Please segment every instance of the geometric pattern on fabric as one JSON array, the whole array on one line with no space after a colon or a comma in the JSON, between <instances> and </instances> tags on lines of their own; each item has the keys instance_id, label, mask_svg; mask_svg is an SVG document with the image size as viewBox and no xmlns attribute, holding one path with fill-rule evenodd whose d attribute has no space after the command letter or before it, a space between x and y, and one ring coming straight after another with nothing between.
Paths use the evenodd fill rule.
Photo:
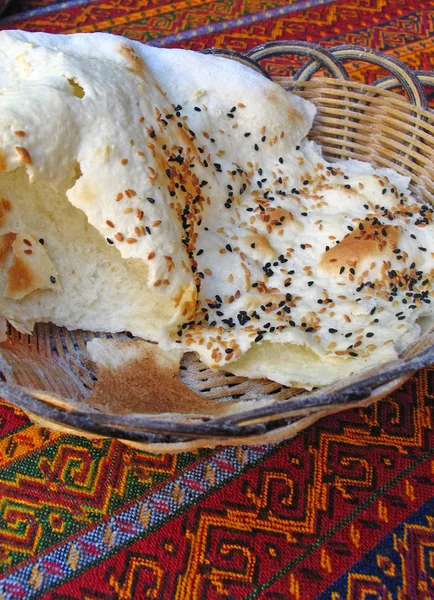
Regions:
<instances>
[{"instance_id":1,"label":"geometric pattern on fabric","mask_svg":"<svg viewBox=\"0 0 434 600\"><path fill-rule=\"evenodd\" d=\"M154 598L158 600L237 599L325 600L433 598L434 369L425 369L388 398L368 408L347 411L327 417L289 441L277 446L205 450L177 455L154 456L109 440L93 440L51 432L29 422L22 412L0 399L0 593L5 600L42 597L54 600ZM263 42L281 39L304 39L326 46L349 43L372 47L406 61L413 69L434 70L434 6L432 0L122 0L68 0L62 4L47 0L23 0L15 5L25 11L0 20L0 27L59 33L107 31L164 47L175 46L198 50L213 46L245 51ZM375 67L353 61L345 64L353 79L370 81L376 74ZM288 74L287 60L277 57L266 66L273 75Z\"/></svg>"},{"instance_id":2,"label":"geometric pattern on fabric","mask_svg":"<svg viewBox=\"0 0 434 600\"><path fill-rule=\"evenodd\" d=\"M62 532L50 545L48 529L43 546L34 536L33 555L6 569L0 580L0 589L5 598L33 598L54 587L51 598L111 597L145 597L150 589L156 598L233 598L278 597L286 589L316 597L404 519L420 508L432 495L434 447L432 371L424 371L391 397L366 409L348 411L324 419L319 427L313 427L278 447L226 448L189 456L191 463L176 467L172 457L158 457L164 464L149 464L148 478L153 467L170 473L165 480L132 499L119 500L128 466L114 458L113 450L149 460L149 455L125 448L115 442L86 440L63 435L36 456L34 464L43 469L50 463L50 486L35 488L35 498L16 498L22 522L41 526L42 518L36 519L28 507L39 503L43 510L59 515L70 505L70 490L79 493L72 518L84 521L71 531ZM16 482L23 471L20 459L2 480ZM103 506L111 486L118 489L118 507ZM15 554L4 529L1 544L5 557ZM60 518L47 518L54 532L62 527ZM87 459L79 463L72 461L84 449ZM57 488L64 491L56 497L46 492ZM27 490L36 471L33 466L33 475L25 480ZM109 478L107 464L116 475ZM8 497L7 488L3 487L2 497Z\"/></svg>"},{"instance_id":3,"label":"geometric pattern on fabric","mask_svg":"<svg viewBox=\"0 0 434 600\"><path fill-rule=\"evenodd\" d=\"M430 599L434 597L434 497L397 527L340 578L324 592L318 596L318 600L356 598L374 596L398 599L411 598ZM432 478L428 484L434 485Z\"/></svg>"}]
</instances>

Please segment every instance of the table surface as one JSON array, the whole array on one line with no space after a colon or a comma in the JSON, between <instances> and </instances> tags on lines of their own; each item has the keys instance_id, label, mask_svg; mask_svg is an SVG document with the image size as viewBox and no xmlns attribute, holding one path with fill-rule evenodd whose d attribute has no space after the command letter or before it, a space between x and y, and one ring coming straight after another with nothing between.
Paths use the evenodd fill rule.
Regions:
<instances>
[{"instance_id":1,"label":"table surface","mask_svg":"<svg viewBox=\"0 0 434 600\"><path fill-rule=\"evenodd\" d=\"M388 398L368 408L347 411L325 419L289 441L275 446L220 448L178 455L154 456L128 448L115 441L86 439L52 432L32 424L20 411L0 400L0 597L10 599L42 597L61 600L150 598L179 600L252 598L284 600L384 598L391 599L434 598L434 370L426 369ZM160 46L201 49L213 46L245 51L268 40L305 39L327 47L344 43L359 44L390 53L416 69L434 70L434 4L432 0L177 0L67 0L59 4L48 0L13 0L0 23L0 29L16 28L57 33L107 31ZM372 66L349 64L353 79L368 80L374 76ZM268 66L273 75L285 72L284 62L278 59Z\"/></svg>"}]
</instances>

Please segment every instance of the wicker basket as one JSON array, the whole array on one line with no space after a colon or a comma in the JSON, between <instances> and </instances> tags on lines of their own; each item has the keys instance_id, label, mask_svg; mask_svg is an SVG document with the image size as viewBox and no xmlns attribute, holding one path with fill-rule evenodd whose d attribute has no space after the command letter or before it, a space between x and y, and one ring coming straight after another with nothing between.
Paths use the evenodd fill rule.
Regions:
<instances>
[{"instance_id":1,"label":"wicker basket","mask_svg":"<svg viewBox=\"0 0 434 600\"><path fill-rule=\"evenodd\" d=\"M219 400L261 400L259 407L240 411L227 418L205 418L182 415L178 418L141 414L106 414L85 403L97 382L95 367L86 352L86 342L97 335L80 331L71 332L49 324L38 326L33 336L22 335L10 328L8 340L0 346L0 395L26 412L32 420L51 429L92 437L114 437L139 449L154 452L177 452L225 444L252 444L276 442L290 437L325 415L351 407L364 406L385 396L400 386L418 369L434 363L434 333L427 333L398 360L309 393L303 393L266 380L250 380L225 373L213 373L191 354L185 356L180 377L191 387L208 398ZM425 88L434 87L434 73L412 71L402 63L392 57L362 47L340 46L328 51L304 42L272 42L254 49L245 57L234 52L214 49L209 51L244 63L268 76L258 61L273 56L301 55L308 60L291 78L276 78L284 87L314 103L319 110L310 136L321 144L325 155L330 161L351 157L382 167L389 167L411 177L411 191L422 200L434 204L434 113L429 109ZM345 62L362 60L386 69L389 74L370 85L351 80L344 66ZM109 337L128 339L126 334Z\"/></svg>"}]
</instances>

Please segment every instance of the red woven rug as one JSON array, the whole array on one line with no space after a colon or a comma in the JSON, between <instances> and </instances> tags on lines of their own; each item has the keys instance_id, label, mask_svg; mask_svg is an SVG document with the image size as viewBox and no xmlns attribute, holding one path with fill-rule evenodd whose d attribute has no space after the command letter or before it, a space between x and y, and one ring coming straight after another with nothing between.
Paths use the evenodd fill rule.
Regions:
<instances>
[{"instance_id":1,"label":"red woven rug","mask_svg":"<svg viewBox=\"0 0 434 600\"><path fill-rule=\"evenodd\" d=\"M424 370L394 395L367 409L347 411L321 421L292 440L277 446L230 448L163 457L149 455L108 440L98 441L53 433L30 423L22 413L0 400L0 599L46 598L61 600L133 599L221 600L254 599L406 600L434 598L434 370ZM108 31L161 46L178 46L195 49L216 46L244 51L267 40L304 39L328 46L345 43L359 44L385 51L407 62L413 69L434 70L434 4L432 0L160 0L68 0L59 4L46 0L13 1L0 26L52 32ZM356 64L348 66L354 78L370 78L369 68ZM284 64L278 60L269 66L273 73L284 71Z\"/></svg>"}]
</instances>

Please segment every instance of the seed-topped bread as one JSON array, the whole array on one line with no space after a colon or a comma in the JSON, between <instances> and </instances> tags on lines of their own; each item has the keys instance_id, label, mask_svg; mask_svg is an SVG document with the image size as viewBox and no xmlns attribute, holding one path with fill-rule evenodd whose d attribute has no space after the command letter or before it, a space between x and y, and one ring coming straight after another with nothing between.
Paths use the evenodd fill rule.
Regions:
<instances>
[{"instance_id":1,"label":"seed-topped bread","mask_svg":"<svg viewBox=\"0 0 434 600\"><path fill-rule=\"evenodd\" d=\"M308 388L329 383L375 363L391 361L432 322L433 231L431 207L418 202L408 191L408 180L389 170L379 170L355 161L329 165L317 145L306 139L316 113L313 106L236 61L180 50L161 50L106 34L53 35L0 31L0 160L0 194L3 199L0 226L5 258L0 265L0 314L18 327L29 331L35 322L49 320L68 327L110 331L130 330L136 335L159 342L164 349L178 348L197 352L206 365L253 377L268 377L282 383ZM10 286L18 257L33 279L12 294ZM48 240L33 258L26 256L25 239L33 244L40 239Z\"/></svg>"}]
</instances>

